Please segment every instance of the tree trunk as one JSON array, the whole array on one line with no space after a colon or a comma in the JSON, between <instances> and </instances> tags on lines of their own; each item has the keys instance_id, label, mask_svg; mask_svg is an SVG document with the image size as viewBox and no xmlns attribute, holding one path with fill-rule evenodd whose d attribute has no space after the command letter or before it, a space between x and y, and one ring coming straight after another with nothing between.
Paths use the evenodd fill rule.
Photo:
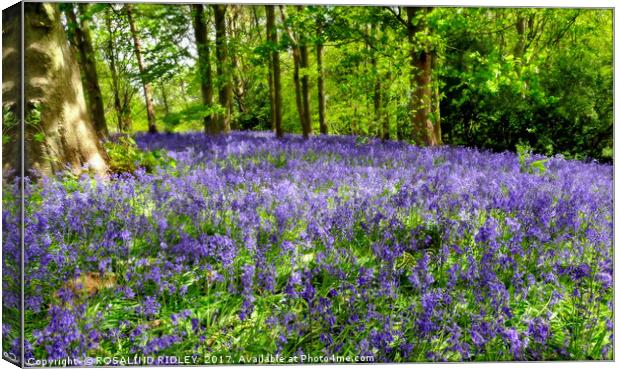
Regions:
<instances>
[{"instance_id":1,"label":"tree trunk","mask_svg":"<svg viewBox=\"0 0 620 369\"><path fill-rule=\"evenodd\" d=\"M97 173L104 174L107 170L106 155L100 144L96 130L91 121L87 110L76 56L68 46L66 34L61 22L58 4L52 3L24 3L24 74L25 147L24 170L27 175L50 175L65 169L67 164L74 173L80 173L84 166ZM20 39L19 17L13 17L3 31L3 69L20 64L19 51L14 49L14 41ZM18 116L20 85L18 77L12 73L4 73L3 78L3 104ZM14 139L21 138L17 134ZM9 167L17 168L9 163Z\"/></svg>"},{"instance_id":2,"label":"tree trunk","mask_svg":"<svg viewBox=\"0 0 620 369\"><path fill-rule=\"evenodd\" d=\"M300 67L300 51L298 47L293 46L293 52L294 66L293 77L295 90L296 104L302 128L302 134L305 140L309 137L305 119L304 106L302 102L302 93L300 81L300 75L299 71Z\"/></svg>"},{"instance_id":3,"label":"tree trunk","mask_svg":"<svg viewBox=\"0 0 620 369\"><path fill-rule=\"evenodd\" d=\"M85 16L88 4L77 4L79 12L77 17L73 7L69 7L66 13L74 27L74 32L76 44L80 57L79 60L84 78L83 79L88 104L88 108L91 118L100 137L104 138L109 135L104 112L102 93L99 85L95 54L93 49L88 19Z\"/></svg>"},{"instance_id":4,"label":"tree trunk","mask_svg":"<svg viewBox=\"0 0 620 369\"><path fill-rule=\"evenodd\" d=\"M164 111L167 116L170 112L167 94L166 92L165 85L162 83L159 84L159 85L161 93L162 99L164 106Z\"/></svg>"},{"instance_id":5,"label":"tree trunk","mask_svg":"<svg viewBox=\"0 0 620 369\"><path fill-rule=\"evenodd\" d=\"M439 86L437 83L435 86L434 101L435 105L434 112L435 119L434 126L434 135L437 141L438 146L443 144L441 126L440 103L440 99Z\"/></svg>"},{"instance_id":6,"label":"tree trunk","mask_svg":"<svg viewBox=\"0 0 620 369\"><path fill-rule=\"evenodd\" d=\"M148 129L149 133L157 133L156 120L150 83L146 80L145 71L145 65L142 56L142 48L140 39L135 25L135 21L133 17L133 8L131 4L125 4L125 10L129 24L134 46L134 51L137 61L143 89L145 99L148 123Z\"/></svg>"},{"instance_id":7,"label":"tree trunk","mask_svg":"<svg viewBox=\"0 0 620 369\"><path fill-rule=\"evenodd\" d=\"M267 75L268 77L269 92L270 112L270 128L272 132L276 132L276 125L275 96L275 90L273 76L273 64L270 59L268 62L268 67L269 67Z\"/></svg>"},{"instance_id":8,"label":"tree trunk","mask_svg":"<svg viewBox=\"0 0 620 369\"><path fill-rule=\"evenodd\" d=\"M517 18L515 26L517 33L517 41L514 47L513 53L516 58L522 58L525 50L525 36L526 20L523 15L519 14Z\"/></svg>"},{"instance_id":9,"label":"tree trunk","mask_svg":"<svg viewBox=\"0 0 620 369\"><path fill-rule=\"evenodd\" d=\"M378 73L376 70L376 60L373 58L375 73L375 78L373 100L375 121L374 125L376 127L380 127L381 123L382 113L382 100L381 81ZM384 137L384 134L381 128L378 128L377 128L376 132L379 137Z\"/></svg>"},{"instance_id":10,"label":"tree trunk","mask_svg":"<svg viewBox=\"0 0 620 369\"><path fill-rule=\"evenodd\" d=\"M106 26L108 34L107 43L104 52L108 61L108 65L110 70L112 92L113 94L114 107L117 119L117 126L118 132L128 132L131 128L131 113L129 108L131 97L129 93L124 94L123 98L121 98L121 91L120 80L118 72L117 62L118 56L116 50L114 33L112 27L112 21L110 13L110 8L107 8L105 14Z\"/></svg>"},{"instance_id":11,"label":"tree trunk","mask_svg":"<svg viewBox=\"0 0 620 369\"><path fill-rule=\"evenodd\" d=\"M441 97L439 87L439 78L434 78L433 85L432 108L433 134L437 145L442 145L443 143L441 127L441 123L440 104ZM432 64L432 69L435 71L439 69L437 63L438 59L434 53L433 55Z\"/></svg>"},{"instance_id":12,"label":"tree trunk","mask_svg":"<svg viewBox=\"0 0 620 369\"><path fill-rule=\"evenodd\" d=\"M378 64L376 53L374 49L370 49L372 72L374 76L373 100L374 116L374 122L373 126L376 127L376 136L380 138L384 138L384 134L381 123L382 124L381 120L382 116L382 95L381 80L377 64ZM375 31L376 33L374 22L371 26L370 36L375 37ZM369 48L372 45L368 44Z\"/></svg>"},{"instance_id":13,"label":"tree trunk","mask_svg":"<svg viewBox=\"0 0 620 369\"><path fill-rule=\"evenodd\" d=\"M384 141L390 139L390 125L389 114L384 113L383 118L381 138ZM384 88L382 92L383 96L382 100L382 104L387 107L389 102L387 89ZM390 83L391 77L391 73L388 71L385 76L386 83Z\"/></svg>"},{"instance_id":14,"label":"tree trunk","mask_svg":"<svg viewBox=\"0 0 620 369\"><path fill-rule=\"evenodd\" d=\"M422 50L418 51L416 36L417 32L423 32L428 33L428 28L425 18L428 8L417 8L407 7L408 25L408 36L410 51L410 68L411 66L410 85L411 91L410 103L412 127L412 138L418 145L437 145L433 124L431 117L432 111L432 98L433 94L432 87L432 56L427 42L423 40Z\"/></svg>"},{"instance_id":15,"label":"tree trunk","mask_svg":"<svg viewBox=\"0 0 620 369\"><path fill-rule=\"evenodd\" d=\"M303 39L302 40L299 48L300 50L300 68L304 68L304 72L301 77L301 87L303 108L304 120L305 127L306 131L303 137L307 137L312 134L312 126L310 108L309 81L309 77L307 74L307 70L309 66L308 57L308 50L303 36L299 38Z\"/></svg>"},{"instance_id":16,"label":"tree trunk","mask_svg":"<svg viewBox=\"0 0 620 369\"><path fill-rule=\"evenodd\" d=\"M204 12L204 8L202 4L193 4L191 6L194 12L194 29L196 42L198 53L198 61L202 100L204 107L212 108L213 92L210 57L210 49ZM206 114L203 119L203 123L205 134L214 133L213 118L213 114Z\"/></svg>"},{"instance_id":17,"label":"tree trunk","mask_svg":"<svg viewBox=\"0 0 620 369\"><path fill-rule=\"evenodd\" d=\"M219 89L218 93L219 103L224 112L217 114L216 133L226 133L230 131L232 107L232 85L230 80L230 76L228 64L228 51L226 35L226 24L225 15L227 5L217 4L219 5L212 5L214 12L216 35L216 56L218 61L217 65L218 83Z\"/></svg>"},{"instance_id":18,"label":"tree trunk","mask_svg":"<svg viewBox=\"0 0 620 369\"><path fill-rule=\"evenodd\" d=\"M231 66L230 71L230 77L232 81L231 88L232 86L231 105L233 97L236 102L239 113L243 113L247 112L247 109L245 101L245 84L240 66L237 49L235 47L231 48L229 46L228 51ZM229 5L228 32L228 40L235 40L239 40L239 34L238 21L241 10L240 6L236 5ZM232 129L239 129L236 121L231 121ZM233 41L231 45L236 45L236 41Z\"/></svg>"},{"instance_id":19,"label":"tree trunk","mask_svg":"<svg viewBox=\"0 0 620 369\"><path fill-rule=\"evenodd\" d=\"M265 5L267 17L267 38L272 47L271 54L271 64L270 62L271 71L270 76L272 76L272 84L270 81L270 87L274 92L270 94L271 100L272 124L278 138L283 137L282 122L282 105L280 73L280 64L279 53L277 49L278 42L277 35L277 31L275 27L275 6L271 5Z\"/></svg>"},{"instance_id":20,"label":"tree trunk","mask_svg":"<svg viewBox=\"0 0 620 369\"><path fill-rule=\"evenodd\" d=\"M287 25L286 27L286 31L292 43L292 50L294 65L293 76L296 100L295 101L302 128L302 134L304 139L309 139L309 131L306 124L306 115L304 111L305 104L303 102L302 93L302 89L300 81L301 54L301 50L299 46L299 42L290 28ZM286 26L286 12L284 5L280 5L280 12L282 21Z\"/></svg>"},{"instance_id":21,"label":"tree trunk","mask_svg":"<svg viewBox=\"0 0 620 369\"><path fill-rule=\"evenodd\" d=\"M328 134L328 129L326 121L326 115L324 83L323 53L322 32L323 25L321 19L317 17L317 43L316 47L317 67L317 74L318 72L317 80L318 98L319 116L320 134Z\"/></svg>"}]
</instances>

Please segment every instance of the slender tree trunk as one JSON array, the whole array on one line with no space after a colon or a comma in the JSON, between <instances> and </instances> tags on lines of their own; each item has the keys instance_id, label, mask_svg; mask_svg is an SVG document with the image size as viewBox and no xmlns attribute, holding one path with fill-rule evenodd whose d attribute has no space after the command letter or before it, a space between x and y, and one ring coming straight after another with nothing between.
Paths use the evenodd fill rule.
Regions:
<instances>
[{"instance_id":1,"label":"slender tree trunk","mask_svg":"<svg viewBox=\"0 0 620 369\"><path fill-rule=\"evenodd\" d=\"M273 74L273 64L271 60L269 60L268 65L269 69L267 74L268 78L269 91L270 111L270 128L272 132L276 132L276 122L275 99L275 91Z\"/></svg>"},{"instance_id":2,"label":"slender tree trunk","mask_svg":"<svg viewBox=\"0 0 620 369\"><path fill-rule=\"evenodd\" d=\"M302 89L300 81L301 53L298 40L288 25L285 29L292 43L292 50L294 65L293 76L295 91L295 101L301 124L303 137L305 139L309 139L309 131L306 124L306 115L304 111L304 106L302 95ZM280 13L282 18L282 22L286 25L286 11L284 5L280 5Z\"/></svg>"},{"instance_id":3,"label":"slender tree trunk","mask_svg":"<svg viewBox=\"0 0 620 369\"><path fill-rule=\"evenodd\" d=\"M526 20L523 15L519 14L517 18L515 26L516 26L517 35L517 42L514 47L513 53L516 58L522 58L525 50L525 44L526 38L525 34L526 24Z\"/></svg>"},{"instance_id":4,"label":"slender tree trunk","mask_svg":"<svg viewBox=\"0 0 620 369\"><path fill-rule=\"evenodd\" d=\"M114 107L117 119L117 126L118 132L125 132L125 126L123 118L123 111L120 96L120 85L116 63L116 59L117 59L113 34L112 23L110 12L110 8L107 8L105 14L106 26L108 34L107 43L106 47L104 51L108 61L108 66L110 70L112 90L113 95Z\"/></svg>"},{"instance_id":5,"label":"slender tree trunk","mask_svg":"<svg viewBox=\"0 0 620 369\"><path fill-rule=\"evenodd\" d=\"M377 59L373 58L373 68L375 71L375 78L373 99L374 111L374 116L375 120L374 124L377 128L376 132L378 137L384 137L384 134L381 128L379 128L381 124L382 112L382 99L381 82L379 74L376 68L376 60Z\"/></svg>"},{"instance_id":6,"label":"slender tree trunk","mask_svg":"<svg viewBox=\"0 0 620 369\"><path fill-rule=\"evenodd\" d=\"M277 31L275 27L275 6L271 5L265 5L267 17L267 38L272 46L271 57L271 63L270 63L272 80L273 86L270 81L270 86L273 90L271 103L272 119L272 125L278 138L283 137L282 122L282 106L280 72L280 64L279 53L277 49L278 42L277 35Z\"/></svg>"},{"instance_id":7,"label":"slender tree trunk","mask_svg":"<svg viewBox=\"0 0 620 369\"><path fill-rule=\"evenodd\" d=\"M134 46L134 51L137 61L144 93L147 113L148 125L148 129L149 133L157 133L155 112L153 104L152 91L150 84L146 79L145 72L145 65L142 56L142 48L140 39L135 25L135 21L133 15L133 8L131 4L125 4L125 10L129 24Z\"/></svg>"},{"instance_id":8,"label":"slender tree trunk","mask_svg":"<svg viewBox=\"0 0 620 369\"><path fill-rule=\"evenodd\" d=\"M166 86L162 83L159 83L160 92L161 92L162 99L164 106L164 111L167 116L170 112L168 101L167 93L165 87Z\"/></svg>"},{"instance_id":9,"label":"slender tree trunk","mask_svg":"<svg viewBox=\"0 0 620 369\"><path fill-rule=\"evenodd\" d=\"M438 77L434 77L433 80L432 113L433 131L433 135L435 139L437 145L442 145L443 143L441 125L440 102L441 98L439 87L440 86ZM433 71L438 71L438 60L437 55L433 53L432 63L432 67Z\"/></svg>"},{"instance_id":10,"label":"slender tree trunk","mask_svg":"<svg viewBox=\"0 0 620 369\"><path fill-rule=\"evenodd\" d=\"M25 154L24 168L27 175L39 174L48 175L64 169L67 164L76 174L86 165L96 173L104 174L107 170L107 157L99 142L99 138L87 110L76 56L68 45L65 31L61 22L58 4L52 3L24 3L24 64ZM19 16L3 29L3 68L21 63L18 50L12 49L13 40L20 40ZM18 76L3 74L3 90L4 104L12 108L19 101L17 96L20 92L20 83L13 83Z\"/></svg>"},{"instance_id":11,"label":"slender tree trunk","mask_svg":"<svg viewBox=\"0 0 620 369\"><path fill-rule=\"evenodd\" d=\"M423 44L420 52L417 44L416 35L419 31L428 33L428 29L425 18L428 8L417 8L407 7L408 27L408 35L410 51L410 65L411 69L410 84L411 92L410 104L412 124L412 138L418 145L436 145L437 141L434 132L433 122L431 118L432 110L432 98L433 94L432 87L432 55L426 41L422 40Z\"/></svg>"},{"instance_id":12,"label":"slender tree trunk","mask_svg":"<svg viewBox=\"0 0 620 369\"><path fill-rule=\"evenodd\" d=\"M435 118L434 125L434 135L436 139L438 145L443 145L441 125L440 104L440 99L439 86L436 82L435 86L434 97L434 114Z\"/></svg>"},{"instance_id":13,"label":"slender tree trunk","mask_svg":"<svg viewBox=\"0 0 620 369\"><path fill-rule=\"evenodd\" d=\"M295 90L296 104L300 120L302 127L302 135L306 140L309 136L306 124L304 109L304 105L302 101L302 91L300 81L300 53L299 48L294 47L293 52L294 66L293 77Z\"/></svg>"},{"instance_id":14,"label":"slender tree trunk","mask_svg":"<svg viewBox=\"0 0 620 369\"><path fill-rule=\"evenodd\" d=\"M210 58L210 49L203 4L193 4L192 7L194 14L194 30L198 54L198 63L200 79L201 92L203 105L210 108L213 102L213 91L212 76ZM213 118L213 114L206 114L203 119L203 125L205 133L214 133Z\"/></svg>"},{"instance_id":15,"label":"slender tree trunk","mask_svg":"<svg viewBox=\"0 0 620 369\"><path fill-rule=\"evenodd\" d=\"M304 72L301 77L301 87L303 108L304 120L306 131L303 137L307 137L312 134L312 127L310 107L309 80L309 76L307 75L307 71L309 66L308 55L308 50L306 42L303 36L301 36L300 47L299 46L300 54L300 68L304 68Z\"/></svg>"},{"instance_id":16,"label":"slender tree trunk","mask_svg":"<svg viewBox=\"0 0 620 369\"><path fill-rule=\"evenodd\" d=\"M354 102L353 105L353 116L351 133L354 135L358 135L359 131L358 130L358 106L357 102Z\"/></svg>"},{"instance_id":17,"label":"slender tree trunk","mask_svg":"<svg viewBox=\"0 0 620 369\"><path fill-rule=\"evenodd\" d=\"M319 116L320 134L328 134L328 129L326 121L326 106L325 101L324 78L323 57L323 53L322 32L323 26L321 18L317 18L317 43L316 47L317 69L317 80L318 98Z\"/></svg>"},{"instance_id":18,"label":"slender tree trunk","mask_svg":"<svg viewBox=\"0 0 620 369\"><path fill-rule=\"evenodd\" d=\"M268 63L268 78L269 90L270 112L270 127L273 132L276 132L275 86L274 85L274 64L271 56L274 51L270 51ZM266 39L269 47L276 49L276 44L272 42L272 34L275 30L275 15L273 10L273 6L265 5L266 15ZM254 14L255 27L258 27L258 21L255 9L254 8L253 16Z\"/></svg>"},{"instance_id":19,"label":"slender tree trunk","mask_svg":"<svg viewBox=\"0 0 620 369\"><path fill-rule=\"evenodd\" d=\"M381 137L383 141L390 139L390 125L389 114L383 113L383 120L381 133ZM382 104L387 107L389 102L387 89L383 88L382 94L383 96L382 100ZM388 71L384 77L387 84L391 79L391 73Z\"/></svg>"},{"instance_id":20,"label":"slender tree trunk","mask_svg":"<svg viewBox=\"0 0 620 369\"><path fill-rule=\"evenodd\" d=\"M216 56L218 61L217 65L218 81L219 88L218 95L220 107L224 109L224 113L217 114L217 133L226 133L230 131L232 107L232 85L230 80L230 76L228 64L228 51L226 35L226 19L225 15L227 5L217 4L219 5L212 5L214 12L216 35Z\"/></svg>"},{"instance_id":21,"label":"slender tree trunk","mask_svg":"<svg viewBox=\"0 0 620 369\"><path fill-rule=\"evenodd\" d=\"M245 100L245 85L236 48L229 48L228 51L231 67L230 71L232 82L232 97L237 103L237 107L240 113L245 113L247 110ZM229 22L228 26L229 34L228 36L229 40L239 40L239 30L238 21L241 9L238 5L229 5ZM231 123L234 129L238 129L237 123L233 120ZM235 45L234 41L231 45Z\"/></svg>"},{"instance_id":22,"label":"slender tree trunk","mask_svg":"<svg viewBox=\"0 0 620 369\"><path fill-rule=\"evenodd\" d=\"M381 120L382 116L382 93L380 73L379 73L377 64L378 64L376 53L374 49L369 50L371 56L371 60L372 72L374 76L373 100L374 116L374 121L373 126L376 127L376 136L382 138L384 137L384 133L381 126L382 122ZM375 31L376 33L374 22L371 26L370 36L375 37Z\"/></svg>"},{"instance_id":23,"label":"slender tree trunk","mask_svg":"<svg viewBox=\"0 0 620 369\"><path fill-rule=\"evenodd\" d=\"M107 137L109 134L105 118L102 95L97 74L95 56L92 43L89 26L89 21L84 17L88 4L78 4L79 18L72 7L68 7L66 13L70 21L73 25L73 29L75 44L78 51L80 64L83 75L83 82L86 93L89 113L99 135L103 138Z\"/></svg>"}]
</instances>

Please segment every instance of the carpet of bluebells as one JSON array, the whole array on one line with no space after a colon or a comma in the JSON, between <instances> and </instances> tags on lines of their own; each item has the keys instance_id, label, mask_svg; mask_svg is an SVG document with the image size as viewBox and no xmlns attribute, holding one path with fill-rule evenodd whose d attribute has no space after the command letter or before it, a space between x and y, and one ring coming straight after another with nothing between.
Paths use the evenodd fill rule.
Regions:
<instances>
[{"instance_id":1,"label":"carpet of bluebells","mask_svg":"<svg viewBox=\"0 0 620 369\"><path fill-rule=\"evenodd\" d=\"M613 359L612 166L510 153L489 153L466 148L422 148L407 144L333 136L302 139L293 135L279 141L266 133L237 133L213 137L197 134L139 135L135 138L141 149L166 151L167 163L150 172L119 173L107 178L65 175L26 184L25 231L25 358L47 359L129 355L224 355L233 361L258 355L368 355L376 362ZM4 312L7 317L19 307L18 278L13 260L19 259L19 208L12 203L19 187L5 180L3 217L4 261ZM19 351L19 326L3 323L5 350Z\"/></svg>"}]
</instances>

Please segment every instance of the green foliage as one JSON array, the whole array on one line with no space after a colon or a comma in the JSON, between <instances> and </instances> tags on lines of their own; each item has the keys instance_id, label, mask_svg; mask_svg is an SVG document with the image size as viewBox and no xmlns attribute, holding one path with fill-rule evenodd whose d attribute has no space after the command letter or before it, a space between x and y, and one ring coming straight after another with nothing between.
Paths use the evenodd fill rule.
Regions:
<instances>
[{"instance_id":1,"label":"green foliage","mask_svg":"<svg viewBox=\"0 0 620 369\"><path fill-rule=\"evenodd\" d=\"M537 152L548 155L559 153L567 157L582 159L587 157L610 161L608 148L612 147L612 63L611 12L607 10L551 9L463 9L457 12L442 10L442 16L446 19L439 31L447 36L450 47L446 49L444 66L438 71L445 85L442 89L445 96L441 105L444 141L451 144L483 147L499 151L513 149L518 142L526 142ZM519 34L516 26L520 18L526 21L524 35Z\"/></svg>"},{"instance_id":2,"label":"green foliage","mask_svg":"<svg viewBox=\"0 0 620 369\"><path fill-rule=\"evenodd\" d=\"M10 143L12 139L11 134L13 134L18 125L19 121L13 112L8 104L3 104L2 129L3 129L2 140L2 144L5 145Z\"/></svg>"},{"instance_id":3,"label":"green foliage","mask_svg":"<svg viewBox=\"0 0 620 369\"><path fill-rule=\"evenodd\" d=\"M199 121L202 125L202 119L206 116L216 114L224 110L218 105L206 106L202 104L193 104L178 112L167 113L163 119L167 132L172 132L184 121Z\"/></svg>"},{"instance_id":4,"label":"green foliage","mask_svg":"<svg viewBox=\"0 0 620 369\"><path fill-rule=\"evenodd\" d=\"M109 158L109 165L111 173L123 173L127 172L132 173L141 167L148 172L155 172L157 168L165 168L169 170L176 168L176 161L168 156L164 150L158 150L144 151L139 148L133 138L129 136L123 135L118 137L113 141L109 141L103 144Z\"/></svg>"},{"instance_id":5,"label":"green foliage","mask_svg":"<svg viewBox=\"0 0 620 369\"><path fill-rule=\"evenodd\" d=\"M532 149L529 145L525 144L517 144L516 147L519 163L520 170L524 173L537 174L544 174L546 171L545 163L550 159L547 158L534 161L530 160L532 155Z\"/></svg>"},{"instance_id":6,"label":"green foliage","mask_svg":"<svg viewBox=\"0 0 620 369\"><path fill-rule=\"evenodd\" d=\"M496 151L513 150L518 143L526 143L537 153L581 159L590 158L606 161L613 160L613 134L612 11L599 9L435 8L428 12L417 11L412 23L429 25L413 37L413 48L419 51L425 46L432 55L433 104L440 98L440 114L433 113L431 119L440 118L444 144L483 147ZM277 45L266 40L265 7L244 5L227 7L229 65L233 90L232 128L239 130L270 130L269 75L270 51L280 51L283 125L285 132L302 133L295 98L292 47L296 41L308 45L309 66L298 71L310 79L310 109L314 132L318 130L317 68L315 44L323 43L323 65L325 73L326 118L330 133L379 136L384 116L392 139L406 140L412 137L411 114L411 60L406 9L397 7L285 6L285 22L276 8ZM191 31L192 15L190 7L177 5L139 4L135 8L136 23L143 41L147 80L152 82L157 116L166 131L201 130L202 99ZM143 99L132 98L139 90L139 79L126 19L118 6L91 6L89 15L93 20L93 36L103 61L110 62L106 47L109 37L115 42L121 89L128 98L134 131L147 130ZM206 6L205 13L209 32L215 106L220 82L214 75L217 69L212 10ZM102 83L105 101L112 101L110 83ZM110 81L107 65L100 65L100 78ZM375 111L376 85L381 95L380 112ZM112 34L106 31L105 16L112 19Z\"/></svg>"}]
</instances>

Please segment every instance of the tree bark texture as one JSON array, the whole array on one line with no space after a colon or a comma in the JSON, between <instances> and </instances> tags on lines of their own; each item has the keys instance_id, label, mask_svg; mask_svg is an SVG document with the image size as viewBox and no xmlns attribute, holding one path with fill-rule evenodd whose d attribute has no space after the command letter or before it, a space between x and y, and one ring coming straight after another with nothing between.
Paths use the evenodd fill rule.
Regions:
<instances>
[{"instance_id":1,"label":"tree bark texture","mask_svg":"<svg viewBox=\"0 0 620 369\"><path fill-rule=\"evenodd\" d=\"M61 22L58 4L52 3L24 3L24 72L25 150L24 167L26 175L51 175L60 170L70 169L75 173L82 172L85 166L99 174L106 174L108 167L106 161L107 157L99 141L98 135L88 113L76 57L67 42L67 36ZM20 62L12 41L20 39L20 30L14 19L4 31L3 58L3 66L9 67ZM5 100L4 105L17 105L16 95L20 91L14 75L3 74L3 92Z\"/></svg>"},{"instance_id":2,"label":"tree bark texture","mask_svg":"<svg viewBox=\"0 0 620 369\"><path fill-rule=\"evenodd\" d=\"M428 28L425 18L429 10L428 8L417 8L407 7L408 29L408 36L410 51L410 69L411 67L410 84L411 91L410 103L412 130L412 138L417 144L430 146L439 144L436 136L435 138L435 129L431 118L433 94L432 85L432 54L426 41L420 41L424 44L418 46L417 33L428 33Z\"/></svg>"}]
</instances>

